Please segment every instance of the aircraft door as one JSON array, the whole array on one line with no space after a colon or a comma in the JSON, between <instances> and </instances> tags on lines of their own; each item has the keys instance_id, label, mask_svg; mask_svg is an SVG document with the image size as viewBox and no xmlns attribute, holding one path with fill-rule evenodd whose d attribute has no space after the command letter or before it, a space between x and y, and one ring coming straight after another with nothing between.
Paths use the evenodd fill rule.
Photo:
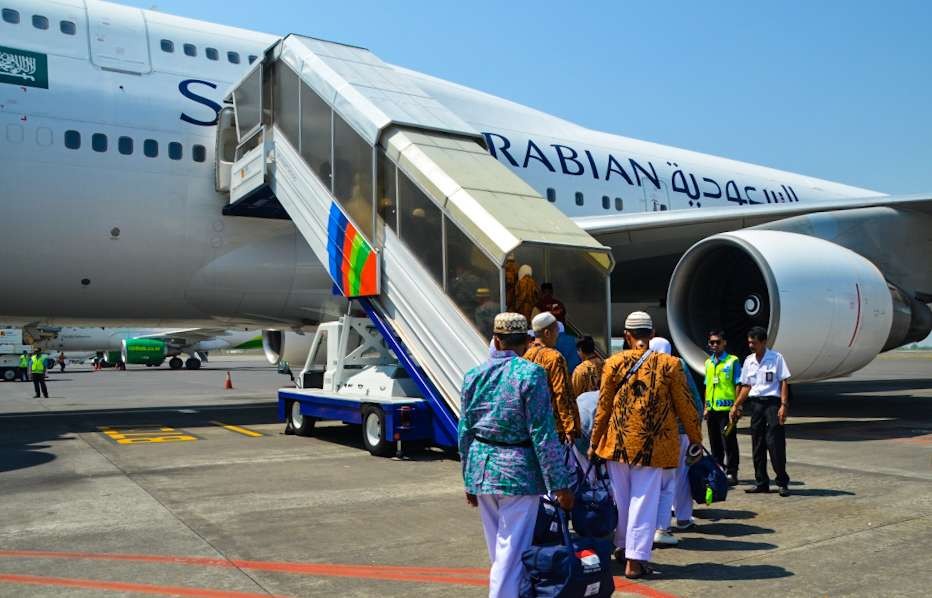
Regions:
<instances>
[{"instance_id":1,"label":"aircraft door","mask_svg":"<svg viewBox=\"0 0 932 598\"><path fill-rule=\"evenodd\" d=\"M86 6L88 18L91 59L94 64L104 69L137 74L146 74L152 71L149 50L146 24L141 10L116 4L89 2Z\"/></svg>"},{"instance_id":2,"label":"aircraft door","mask_svg":"<svg viewBox=\"0 0 932 598\"><path fill-rule=\"evenodd\" d=\"M660 181L660 190L648 182L643 186L644 196L644 211L649 212L666 211L670 209L668 189L665 182Z\"/></svg>"}]
</instances>

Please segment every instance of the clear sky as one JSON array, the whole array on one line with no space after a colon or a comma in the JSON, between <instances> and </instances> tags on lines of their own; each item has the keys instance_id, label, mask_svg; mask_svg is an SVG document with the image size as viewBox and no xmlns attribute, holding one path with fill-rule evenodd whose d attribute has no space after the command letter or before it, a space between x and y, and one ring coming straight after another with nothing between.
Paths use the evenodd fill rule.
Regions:
<instances>
[{"instance_id":1,"label":"clear sky","mask_svg":"<svg viewBox=\"0 0 932 598\"><path fill-rule=\"evenodd\" d=\"M445 78L549 112L591 128L761 164L892 193L932 192L932 0L735 2L531 1L293 1L149 0L123 3L179 15L278 34L293 32L367 47L386 61Z\"/></svg>"}]
</instances>

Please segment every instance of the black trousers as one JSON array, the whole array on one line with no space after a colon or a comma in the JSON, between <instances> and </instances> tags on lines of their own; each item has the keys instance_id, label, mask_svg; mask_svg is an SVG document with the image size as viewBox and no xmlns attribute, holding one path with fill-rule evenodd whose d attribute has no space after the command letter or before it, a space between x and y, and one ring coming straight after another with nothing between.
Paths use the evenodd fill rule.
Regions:
<instances>
[{"instance_id":1,"label":"black trousers","mask_svg":"<svg viewBox=\"0 0 932 598\"><path fill-rule=\"evenodd\" d=\"M27 373L27 368L23 367L17 367L17 376L20 382L25 382L29 380Z\"/></svg>"},{"instance_id":2,"label":"black trousers","mask_svg":"<svg viewBox=\"0 0 932 598\"><path fill-rule=\"evenodd\" d=\"M737 477L739 462L739 453L736 430L727 436L723 436L723 429L729 424L729 410L719 411L709 410L707 422L708 434L712 456L728 473Z\"/></svg>"},{"instance_id":3,"label":"black trousers","mask_svg":"<svg viewBox=\"0 0 932 598\"><path fill-rule=\"evenodd\" d=\"M781 487L788 485L789 479L786 469L786 450L785 427L779 424L778 415L780 404L780 397L768 397L764 398L750 397L745 404L750 416L750 427L755 478L757 486L769 486L769 477L767 469L767 455L769 451L771 466L775 473L776 484Z\"/></svg>"},{"instance_id":4,"label":"black trousers","mask_svg":"<svg viewBox=\"0 0 932 598\"><path fill-rule=\"evenodd\" d=\"M48 399L48 392L45 381L45 374L33 373L32 375L32 379L34 386L35 391L35 395L37 398L40 394L40 387L41 389L41 395Z\"/></svg>"}]
</instances>

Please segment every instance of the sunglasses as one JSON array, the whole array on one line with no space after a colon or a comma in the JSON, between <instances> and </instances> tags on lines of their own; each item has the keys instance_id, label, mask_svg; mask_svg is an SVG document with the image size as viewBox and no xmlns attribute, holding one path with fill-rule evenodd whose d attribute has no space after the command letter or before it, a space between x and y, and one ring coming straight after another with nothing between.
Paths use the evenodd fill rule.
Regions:
<instances>
[{"instance_id":1,"label":"sunglasses","mask_svg":"<svg viewBox=\"0 0 932 598\"><path fill-rule=\"evenodd\" d=\"M709 340L708 343L710 345L719 345L723 342L720 340Z\"/></svg>"}]
</instances>

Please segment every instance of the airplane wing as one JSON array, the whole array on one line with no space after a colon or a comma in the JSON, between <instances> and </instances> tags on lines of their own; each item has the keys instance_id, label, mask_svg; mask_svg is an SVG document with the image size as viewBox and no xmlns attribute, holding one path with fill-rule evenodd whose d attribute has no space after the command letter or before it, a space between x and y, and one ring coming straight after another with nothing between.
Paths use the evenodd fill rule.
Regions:
<instances>
[{"instance_id":1,"label":"airplane wing","mask_svg":"<svg viewBox=\"0 0 932 598\"><path fill-rule=\"evenodd\" d=\"M187 328L182 329L163 331L156 333L145 335L141 335L135 338L145 338L162 340L183 346L187 346L197 342L223 336L229 332L224 328Z\"/></svg>"}]
</instances>

